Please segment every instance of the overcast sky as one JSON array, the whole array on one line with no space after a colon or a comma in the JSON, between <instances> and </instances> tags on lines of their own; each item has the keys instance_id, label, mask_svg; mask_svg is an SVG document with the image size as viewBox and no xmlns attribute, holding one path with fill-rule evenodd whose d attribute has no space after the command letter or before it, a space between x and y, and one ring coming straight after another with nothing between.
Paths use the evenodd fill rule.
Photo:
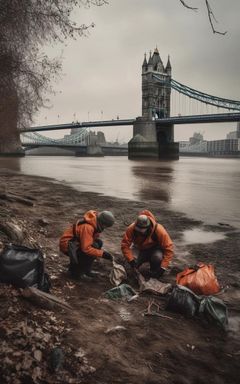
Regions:
<instances>
[{"instance_id":1,"label":"overcast sky","mask_svg":"<svg viewBox=\"0 0 240 384\"><path fill-rule=\"evenodd\" d=\"M80 121L120 118L134 118L141 115L141 69L144 53L152 50L157 46L164 65L169 53L172 66L172 77L178 81L191 87L216 96L240 100L240 51L239 47L240 29L240 0L209 0L218 22L216 29L223 31L227 30L227 34L223 36L212 33L203 0L185 0L187 4L200 8L197 13L183 7L179 0L109 0L109 5L81 10L75 14L75 19L80 23L95 23L95 28L91 29L89 37L67 42L67 46L60 45L51 49L51 55L63 55L63 72L61 80L54 87L57 93L51 100L52 108L48 110L41 110L35 121L36 125L73 122L74 118ZM236 124L222 123L224 124L175 126L175 141L188 139L196 131L204 132L204 138L209 140L225 138L227 132L235 130ZM103 129L108 140L128 141L132 136L132 127L115 127ZM62 136L64 131L60 133L52 132L51 136ZM178 110L178 104L174 109Z\"/></svg>"}]
</instances>

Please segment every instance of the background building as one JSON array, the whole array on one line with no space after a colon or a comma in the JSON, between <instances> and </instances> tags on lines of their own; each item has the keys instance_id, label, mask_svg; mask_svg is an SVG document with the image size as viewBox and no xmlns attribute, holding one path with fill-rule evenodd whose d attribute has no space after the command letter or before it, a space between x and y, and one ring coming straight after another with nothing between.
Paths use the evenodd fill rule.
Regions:
<instances>
[{"instance_id":1,"label":"background building","mask_svg":"<svg viewBox=\"0 0 240 384\"><path fill-rule=\"evenodd\" d=\"M203 139L203 135L199 132L194 133L192 137L190 137L189 141L180 141L179 148L180 154L185 155L193 155L224 157L240 157L240 122L238 122L236 131L229 132L226 137L226 139L218 140L207 141Z\"/></svg>"},{"instance_id":2,"label":"background building","mask_svg":"<svg viewBox=\"0 0 240 384\"><path fill-rule=\"evenodd\" d=\"M240 122L238 122L237 125L237 130L235 131L230 132L226 135L226 139L239 139L240 137Z\"/></svg>"}]
</instances>

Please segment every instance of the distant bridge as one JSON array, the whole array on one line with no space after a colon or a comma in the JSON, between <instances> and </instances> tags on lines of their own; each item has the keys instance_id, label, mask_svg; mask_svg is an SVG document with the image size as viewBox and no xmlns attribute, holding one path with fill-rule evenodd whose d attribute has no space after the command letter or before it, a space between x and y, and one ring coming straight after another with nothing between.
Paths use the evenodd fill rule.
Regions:
<instances>
[{"instance_id":1,"label":"distant bridge","mask_svg":"<svg viewBox=\"0 0 240 384\"><path fill-rule=\"evenodd\" d=\"M62 150L66 150L71 151L73 155L78 156L84 156L89 155L89 147L88 145L80 144L53 144L49 143L33 144L27 143L23 145L26 151L30 151L35 149L39 149L39 151L42 147L45 152L46 149L57 148ZM126 155L128 154L128 150L127 146L118 146L104 145L100 145L102 146L98 146L98 150L96 155L93 146L93 151L90 150L90 155L99 156L103 155L112 156L121 156ZM33 153L38 155L38 152ZM51 150L51 154L54 153Z\"/></svg>"},{"instance_id":2,"label":"distant bridge","mask_svg":"<svg viewBox=\"0 0 240 384\"><path fill-rule=\"evenodd\" d=\"M87 154L90 150L89 147L89 131L85 128L79 130L79 132L73 134L67 135L63 138L59 139L55 139L47 137L42 135L37 132L28 132L21 134L21 138L23 147L27 150L32 150L38 148L59 148L72 151L77 156L83 156ZM98 152L101 154L108 155L127 155L128 150L127 146L113 145L107 143L97 144L98 148ZM95 151L93 147L93 152ZM90 137L91 140L91 134Z\"/></svg>"}]
</instances>

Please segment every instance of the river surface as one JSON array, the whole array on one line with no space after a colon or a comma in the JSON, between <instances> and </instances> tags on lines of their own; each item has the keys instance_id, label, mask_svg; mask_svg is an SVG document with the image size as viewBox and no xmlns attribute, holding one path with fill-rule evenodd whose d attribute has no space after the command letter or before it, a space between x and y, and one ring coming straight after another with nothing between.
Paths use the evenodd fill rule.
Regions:
<instances>
[{"instance_id":1,"label":"river surface","mask_svg":"<svg viewBox=\"0 0 240 384\"><path fill-rule=\"evenodd\" d=\"M22 172L26 174L51 177L59 181L63 181L82 191L90 191L116 197L144 201L148 207L148 201L153 200L165 203L167 208L185 213L190 217L202 220L208 224L226 223L240 228L240 200L239 196L240 186L240 159L221 159L181 157L179 161L171 161L165 162L161 161L130 161L125 157L84 158L68 157L57 157L27 156L23 158L0 158L0 168L8 168Z\"/></svg>"}]
</instances>

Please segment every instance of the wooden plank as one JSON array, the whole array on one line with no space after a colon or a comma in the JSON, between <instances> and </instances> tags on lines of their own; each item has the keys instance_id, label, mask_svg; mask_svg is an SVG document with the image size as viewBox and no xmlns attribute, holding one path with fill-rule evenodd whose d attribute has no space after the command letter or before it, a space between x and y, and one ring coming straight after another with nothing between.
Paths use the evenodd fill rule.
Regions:
<instances>
[{"instance_id":1,"label":"wooden plank","mask_svg":"<svg viewBox=\"0 0 240 384\"><path fill-rule=\"evenodd\" d=\"M54 295L41 291L36 288L32 287L28 287L22 290L22 296L33 303L34 304L40 307L45 308L52 310L57 308L66 309L72 309L72 308L68 303Z\"/></svg>"}]
</instances>

